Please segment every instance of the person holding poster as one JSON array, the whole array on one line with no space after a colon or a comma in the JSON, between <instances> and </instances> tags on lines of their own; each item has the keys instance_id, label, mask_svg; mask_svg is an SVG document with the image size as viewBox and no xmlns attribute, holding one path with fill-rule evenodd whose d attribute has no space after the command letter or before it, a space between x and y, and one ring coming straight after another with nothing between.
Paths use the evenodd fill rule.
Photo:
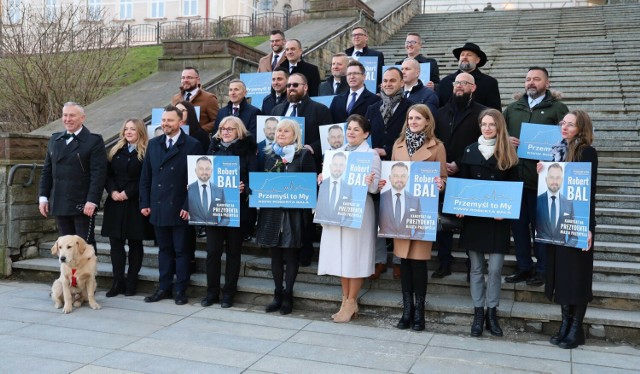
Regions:
<instances>
[{"instance_id":1,"label":"person holding poster","mask_svg":"<svg viewBox=\"0 0 640 374\"><path fill-rule=\"evenodd\" d=\"M206 263L207 291L206 295L201 301L202 306L207 307L219 301L221 268L221 256L226 242L226 255L225 284L222 290L221 308L230 308L233 304L233 299L236 292L241 263L241 251L244 233L252 231L255 220L255 212L251 212L248 203L248 191L244 189L248 184L248 172L257 170L257 161L256 156L257 146L255 140L238 117L229 116L222 119L217 131L212 138L211 144L207 153L214 156L238 156L240 163L240 179L239 184L240 194L240 227L212 226L205 226L207 241L206 246L207 252Z\"/></svg>"},{"instance_id":2,"label":"person holding poster","mask_svg":"<svg viewBox=\"0 0 640 374\"><path fill-rule=\"evenodd\" d=\"M274 312L278 309L283 315L292 313L293 303L293 288L298 272L303 232L303 228L309 227L312 219L310 209L274 208L261 208L257 226L256 243L269 249L271 257L271 268L275 285L274 297L271 303L266 306L266 313ZM265 154L264 172L316 172L315 161L310 151L305 148L302 143L300 126L292 120L286 119L279 122L276 129L276 139L271 148ZM283 289L283 277L286 285Z\"/></svg>"},{"instance_id":3,"label":"person holding poster","mask_svg":"<svg viewBox=\"0 0 640 374\"><path fill-rule=\"evenodd\" d=\"M318 274L323 275L327 274L341 277L342 293L342 303L339 311L331 316L335 323L348 322L357 316L358 311L357 298L361 289L364 279L374 273L376 234L375 216L373 200L370 194L378 193L378 185L380 178L381 161L377 153L370 148L366 140L370 133L370 123L362 116L355 114L347 117L347 144L340 149L352 152L365 152L370 153L373 159L371 172L365 179L368 189L361 228L357 229L332 225L323 225L318 264ZM322 190L323 185L322 174L318 178Z\"/></svg>"},{"instance_id":4,"label":"person holding poster","mask_svg":"<svg viewBox=\"0 0 640 374\"><path fill-rule=\"evenodd\" d=\"M427 262L431 257L432 242L393 238L394 254L401 258L401 281L403 305L403 314L396 327L400 329L407 329L411 326L413 330L422 331L425 327L425 308L427 281L428 281ZM393 143L391 161L440 161L440 176L435 182L440 193L444 190L447 177L446 164L446 154L444 146L435 136L435 123L432 114L427 106L423 104L415 104L408 109L405 123L400 133L400 137ZM380 187L384 186L387 181L381 180Z\"/></svg>"},{"instance_id":5,"label":"person holding poster","mask_svg":"<svg viewBox=\"0 0 640 374\"><path fill-rule=\"evenodd\" d=\"M485 322L492 335L497 336L504 335L497 319L497 308L500 299L501 281L501 274L505 255L510 248L510 227L511 221L498 218L475 217L458 214L457 217L464 217L459 247L467 250L470 258L470 287L474 308L474 318L471 329L471 336L476 337L482 335ZM515 149L509 141L504 118L500 112L495 109L486 109L479 115L481 135L476 143L467 146L460 161L460 171L458 175L461 178L500 181L518 181L517 167L518 159ZM489 254L488 269L488 281L486 284L483 272L485 254ZM485 314L485 304L487 309Z\"/></svg>"},{"instance_id":6,"label":"person holding poster","mask_svg":"<svg viewBox=\"0 0 640 374\"><path fill-rule=\"evenodd\" d=\"M587 309L587 305L593 298L592 288L593 266L593 247L595 230L595 203L598 161L597 151L591 146L593 139L593 128L591 120L588 114L581 110L574 110L565 115L560 124L562 141L552 149L553 161L560 162L591 162L589 229L586 248L579 249L560 245L546 244L547 265L545 291L548 299L561 305L562 321L558 332L550 338L550 343L566 349L572 349L585 343L585 335L582 323ZM542 166L539 162L538 172Z\"/></svg>"}]
</instances>

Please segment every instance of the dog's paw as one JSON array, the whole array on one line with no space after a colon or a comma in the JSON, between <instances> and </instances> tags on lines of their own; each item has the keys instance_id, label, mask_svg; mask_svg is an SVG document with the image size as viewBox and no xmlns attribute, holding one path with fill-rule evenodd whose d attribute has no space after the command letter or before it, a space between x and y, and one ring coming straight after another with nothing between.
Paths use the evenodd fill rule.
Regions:
<instances>
[{"instance_id":1,"label":"dog's paw","mask_svg":"<svg viewBox=\"0 0 640 374\"><path fill-rule=\"evenodd\" d=\"M71 313L73 308L72 305L64 305L63 312L64 313L66 314Z\"/></svg>"},{"instance_id":2,"label":"dog's paw","mask_svg":"<svg viewBox=\"0 0 640 374\"><path fill-rule=\"evenodd\" d=\"M82 302L83 301L78 300L77 300L73 302L73 307L79 308L80 306L81 308Z\"/></svg>"},{"instance_id":3,"label":"dog's paw","mask_svg":"<svg viewBox=\"0 0 640 374\"><path fill-rule=\"evenodd\" d=\"M62 308L63 304L58 302L57 301L54 305L56 309L58 309Z\"/></svg>"},{"instance_id":4,"label":"dog's paw","mask_svg":"<svg viewBox=\"0 0 640 374\"><path fill-rule=\"evenodd\" d=\"M93 303L90 303L90 307L95 310L101 309L101 305L94 301Z\"/></svg>"}]
</instances>

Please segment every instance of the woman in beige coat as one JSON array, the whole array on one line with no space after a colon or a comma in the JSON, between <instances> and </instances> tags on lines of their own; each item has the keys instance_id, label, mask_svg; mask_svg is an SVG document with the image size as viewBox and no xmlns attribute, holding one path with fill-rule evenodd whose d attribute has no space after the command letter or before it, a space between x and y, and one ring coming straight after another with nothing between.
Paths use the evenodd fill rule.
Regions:
<instances>
[{"instance_id":1,"label":"woman in beige coat","mask_svg":"<svg viewBox=\"0 0 640 374\"><path fill-rule=\"evenodd\" d=\"M413 330L420 331L425 329L425 317L424 313L427 283L427 262L431 257L432 242L406 239L394 239L394 255L401 257L401 281L403 300L403 315L397 325L398 329L406 329L411 326ZM446 166L446 153L443 143L434 136L435 122L431 112L425 104L416 104L409 108L405 124L398 138L393 146L392 161L440 161L440 178L436 178L436 184L441 194L444 189L447 177Z\"/></svg>"}]
</instances>

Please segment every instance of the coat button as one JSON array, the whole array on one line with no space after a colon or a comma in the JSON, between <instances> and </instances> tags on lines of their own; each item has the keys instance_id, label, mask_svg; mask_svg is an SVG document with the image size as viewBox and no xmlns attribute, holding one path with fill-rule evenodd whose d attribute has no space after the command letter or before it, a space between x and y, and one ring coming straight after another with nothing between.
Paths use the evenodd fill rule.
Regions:
<instances>
[{"instance_id":1,"label":"coat button","mask_svg":"<svg viewBox=\"0 0 640 374\"><path fill-rule=\"evenodd\" d=\"M160 184L158 184L158 187L162 187L162 185Z\"/></svg>"}]
</instances>

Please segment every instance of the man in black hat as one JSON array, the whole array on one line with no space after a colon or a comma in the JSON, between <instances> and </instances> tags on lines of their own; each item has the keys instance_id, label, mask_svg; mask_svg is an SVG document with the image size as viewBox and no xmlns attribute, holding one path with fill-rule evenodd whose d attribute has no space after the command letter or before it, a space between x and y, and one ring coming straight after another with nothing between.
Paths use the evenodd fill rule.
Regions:
<instances>
[{"instance_id":1,"label":"man in black hat","mask_svg":"<svg viewBox=\"0 0 640 374\"><path fill-rule=\"evenodd\" d=\"M459 70L449 75L442 79L438 88L438 94L441 107L448 103L453 91L453 82L458 74L465 72L473 76L475 80L476 88L474 95L474 100L478 103L491 108L501 111L501 100L497 80L490 76L481 72L478 68L484 66L487 61L487 56L475 43L466 43L463 47L454 49L453 54L459 62Z\"/></svg>"}]
</instances>

